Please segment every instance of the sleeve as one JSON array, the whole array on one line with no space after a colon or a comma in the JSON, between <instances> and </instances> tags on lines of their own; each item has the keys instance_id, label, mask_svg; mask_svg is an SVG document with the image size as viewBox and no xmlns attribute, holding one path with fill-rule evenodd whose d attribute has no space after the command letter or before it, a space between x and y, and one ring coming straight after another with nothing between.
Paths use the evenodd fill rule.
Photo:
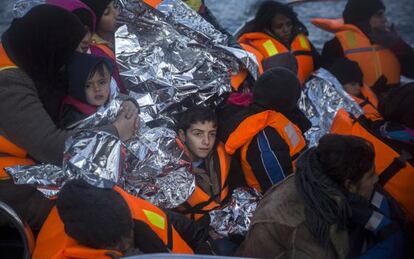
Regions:
<instances>
[{"instance_id":1,"label":"sleeve","mask_svg":"<svg viewBox=\"0 0 414 259\"><path fill-rule=\"evenodd\" d=\"M335 62L338 58L344 57L344 53L341 45L338 39L336 37L331 40L325 43L325 44L322 51L321 58L321 66L326 69L329 69Z\"/></svg>"},{"instance_id":2,"label":"sleeve","mask_svg":"<svg viewBox=\"0 0 414 259\"><path fill-rule=\"evenodd\" d=\"M134 240L135 248L137 248L144 253L167 253L169 252L167 248L162 241L148 225L143 222L138 220L134 220Z\"/></svg>"},{"instance_id":3,"label":"sleeve","mask_svg":"<svg viewBox=\"0 0 414 259\"><path fill-rule=\"evenodd\" d=\"M258 181L263 192L264 192L273 185L279 182L292 172L293 169L289 149L289 147L278 133L272 127L267 127L256 135L253 139L247 151L247 161L251 166L254 174Z\"/></svg>"},{"instance_id":4,"label":"sleeve","mask_svg":"<svg viewBox=\"0 0 414 259\"><path fill-rule=\"evenodd\" d=\"M360 256L357 258L362 259L374 259L399 258L403 258L403 253L402 255L403 247L403 237L401 231L390 236L386 239L370 248L364 253Z\"/></svg>"},{"instance_id":5,"label":"sleeve","mask_svg":"<svg viewBox=\"0 0 414 259\"><path fill-rule=\"evenodd\" d=\"M183 215L179 213L168 210L165 211L169 222L173 225L175 229L194 251L197 251L199 247L201 247L205 244L208 239L209 235L208 233L209 229L209 221L204 225L189 219Z\"/></svg>"},{"instance_id":6,"label":"sleeve","mask_svg":"<svg viewBox=\"0 0 414 259\"><path fill-rule=\"evenodd\" d=\"M412 47L401 39L398 43L391 48L393 52L397 57L401 65L401 74L409 78L414 79L414 51Z\"/></svg>"},{"instance_id":7,"label":"sleeve","mask_svg":"<svg viewBox=\"0 0 414 259\"><path fill-rule=\"evenodd\" d=\"M9 140L19 146L25 149L32 158L43 163L49 163L57 165L61 165L63 157L64 143L67 137L75 132L71 131L60 130L52 120L44 108L36 92L36 89L33 83L21 70L15 69L3 71L0 80L0 128ZM112 133L116 133L116 128L110 124L99 129Z\"/></svg>"}]
</instances>

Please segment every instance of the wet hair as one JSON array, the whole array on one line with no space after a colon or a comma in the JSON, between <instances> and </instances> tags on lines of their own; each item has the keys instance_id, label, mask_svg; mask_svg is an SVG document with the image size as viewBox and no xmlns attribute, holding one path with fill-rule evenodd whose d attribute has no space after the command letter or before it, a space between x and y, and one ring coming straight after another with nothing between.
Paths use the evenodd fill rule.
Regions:
<instances>
[{"instance_id":1,"label":"wet hair","mask_svg":"<svg viewBox=\"0 0 414 259\"><path fill-rule=\"evenodd\" d=\"M373 167L375 155L373 145L368 141L360 137L344 135L329 134L322 137L319 142L316 152L317 159L321 167L322 172L325 174L339 185L343 187L344 181L348 179L354 184L359 182L365 173L366 173Z\"/></svg>"},{"instance_id":2,"label":"wet hair","mask_svg":"<svg viewBox=\"0 0 414 259\"><path fill-rule=\"evenodd\" d=\"M120 194L112 189L99 188L91 185L82 180L71 180L65 184L59 194L56 205L59 215L63 222L66 234L77 241L81 244L96 249L112 249L121 243L122 238L129 236L133 227L133 222L130 210L127 204Z\"/></svg>"},{"instance_id":3,"label":"wet hair","mask_svg":"<svg viewBox=\"0 0 414 259\"><path fill-rule=\"evenodd\" d=\"M253 25L249 31L252 32L263 32L271 29L272 21L276 14L281 14L285 16L291 20L294 28L299 30L303 30L303 32L307 33L306 27L298 20L297 15L290 6L276 1L264 1L260 6L253 21Z\"/></svg>"},{"instance_id":4,"label":"wet hair","mask_svg":"<svg viewBox=\"0 0 414 259\"><path fill-rule=\"evenodd\" d=\"M111 71L110 67L109 67L107 62L103 61L102 61L97 64L96 65L91 71L87 79L88 80L90 80L97 72L100 76L104 77L106 71L110 76L110 71Z\"/></svg>"},{"instance_id":5,"label":"wet hair","mask_svg":"<svg viewBox=\"0 0 414 259\"><path fill-rule=\"evenodd\" d=\"M210 108L202 106L193 106L184 112L181 116L177 124L177 130L183 130L184 132L191 127L191 125L196 123L199 122L203 123L206 122L213 122L214 125L217 126L217 117L214 110Z\"/></svg>"}]
</instances>

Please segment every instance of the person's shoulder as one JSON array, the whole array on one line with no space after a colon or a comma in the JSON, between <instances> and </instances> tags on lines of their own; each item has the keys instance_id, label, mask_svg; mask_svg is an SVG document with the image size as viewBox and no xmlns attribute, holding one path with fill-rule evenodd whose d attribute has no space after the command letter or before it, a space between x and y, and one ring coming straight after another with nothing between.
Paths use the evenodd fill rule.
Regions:
<instances>
[{"instance_id":1,"label":"person's shoulder","mask_svg":"<svg viewBox=\"0 0 414 259\"><path fill-rule=\"evenodd\" d=\"M26 88L30 90L35 90L35 86L34 83L30 77L22 70L18 68L12 68L10 69L1 70L0 73L0 88L6 88L9 90L13 90L18 91L23 89ZM21 86L19 87L11 87L13 86Z\"/></svg>"}]
</instances>

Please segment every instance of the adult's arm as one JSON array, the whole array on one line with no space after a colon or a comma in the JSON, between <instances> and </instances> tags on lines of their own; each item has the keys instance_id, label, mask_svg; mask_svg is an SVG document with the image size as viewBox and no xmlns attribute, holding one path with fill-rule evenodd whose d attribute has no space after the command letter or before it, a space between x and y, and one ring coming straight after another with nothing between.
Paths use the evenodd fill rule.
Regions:
<instances>
[{"instance_id":1,"label":"adult's arm","mask_svg":"<svg viewBox=\"0 0 414 259\"><path fill-rule=\"evenodd\" d=\"M401 74L409 78L414 79L414 51L412 47L404 41L400 39L397 44L390 48L397 57L401 65Z\"/></svg>"},{"instance_id":2,"label":"adult's arm","mask_svg":"<svg viewBox=\"0 0 414 259\"><path fill-rule=\"evenodd\" d=\"M40 162L61 165L63 157L64 143L67 137L74 133L74 131L68 131L59 129L52 120L44 108L37 94L37 91L33 82L21 69L9 69L0 72L0 129L7 139L26 150L31 157ZM117 135L116 128L112 125L105 125L99 129Z\"/></svg>"},{"instance_id":3,"label":"adult's arm","mask_svg":"<svg viewBox=\"0 0 414 259\"><path fill-rule=\"evenodd\" d=\"M321 66L326 69L330 69L330 68L335 62L338 58L344 57L344 53L341 45L338 39L337 38L333 38L332 40L326 42L324 45L321 56L321 62L322 62Z\"/></svg>"}]
</instances>

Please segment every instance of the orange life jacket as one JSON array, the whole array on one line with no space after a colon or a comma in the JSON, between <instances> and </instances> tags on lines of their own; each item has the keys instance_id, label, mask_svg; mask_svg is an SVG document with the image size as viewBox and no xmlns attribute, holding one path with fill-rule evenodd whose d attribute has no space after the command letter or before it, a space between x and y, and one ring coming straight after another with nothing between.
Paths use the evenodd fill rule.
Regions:
<instances>
[{"instance_id":1,"label":"orange life jacket","mask_svg":"<svg viewBox=\"0 0 414 259\"><path fill-rule=\"evenodd\" d=\"M0 136L0 180L10 179L9 175L5 172L4 168L12 166L23 165L31 165L35 162L27 157L27 151L11 142L6 138L4 136ZM14 69L18 67L10 60L1 43L0 46L0 71L8 69Z\"/></svg>"},{"instance_id":2,"label":"orange life jacket","mask_svg":"<svg viewBox=\"0 0 414 259\"><path fill-rule=\"evenodd\" d=\"M155 8L164 0L144 0L144 2L154 8Z\"/></svg>"},{"instance_id":3,"label":"orange life jacket","mask_svg":"<svg viewBox=\"0 0 414 259\"><path fill-rule=\"evenodd\" d=\"M293 40L288 48L283 44L274 38L269 35L265 33L260 32L244 33L239 39L239 43L249 45L259 51L264 58L265 59L272 56L283 53L287 52L291 52L296 58L298 65L298 77L302 85L305 81L314 70L314 62L311 48L311 44L307 38L304 34L298 34ZM258 57L258 62L260 59Z\"/></svg>"},{"instance_id":4,"label":"orange life jacket","mask_svg":"<svg viewBox=\"0 0 414 259\"><path fill-rule=\"evenodd\" d=\"M407 214L408 218L414 222L414 162L408 162L408 160L413 161L411 155L405 151L399 153L374 135L365 127L361 123L359 119L354 118L348 113L342 109L337 112L337 114L332 124L331 133L359 136L369 141L373 144L375 151L375 159L376 173L379 177L379 182L392 197L400 204Z\"/></svg>"},{"instance_id":5,"label":"orange life jacket","mask_svg":"<svg viewBox=\"0 0 414 259\"><path fill-rule=\"evenodd\" d=\"M64 225L60 218L56 207L54 207L43 225L36 242L36 246L33 255L33 259L53 258L111 258L104 255L110 253L120 253L116 251L104 250L99 250L86 247L79 244L74 240L67 236L64 230ZM118 187L114 187L114 190L118 192L124 199L128 205L133 219L141 221L147 224L154 232L173 253L178 253L193 254L192 250L170 223L165 213L159 208L144 200L131 195ZM69 255L75 253L80 254L76 257L67 256L63 255ZM103 257L94 257L100 255Z\"/></svg>"},{"instance_id":6,"label":"orange life jacket","mask_svg":"<svg viewBox=\"0 0 414 259\"><path fill-rule=\"evenodd\" d=\"M256 58L258 66L258 72L260 76L263 72L263 68L262 63L264 59L264 56L256 49L250 45L242 43L240 43L240 46L245 50L253 54ZM236 92L247 77L249 73L247 69L246 68L242 68L240 72L237 74L232 76L231 79L231 86Z\"/></svg>"},{"instance_id":7,"label":"orange life jacket","mask_svg":"<svg viewBox=\"0 0 414 259\"><path fill-rule=\"evenodd\" d=\"M380 120L383 119L377 108L378 106L378 100L376 96L369 87L365 86L364 85L361 89L361 93L366 98L362 99L355 96L352 96L354 100L358 103L364 112L365 117L366 117L372 121Z\"/></svg>"},{"instance_id":8,"label":"orange life jacket","mask_svg":"<svg viewBox=\"0 0 414 259\"><path fill-rule=\"evenodd\" d=\"M277 131L277 132L289 147L289 150L292 161L296 160L299 154L305 149L306 145L305 139L303 138L301 130L296 125L291 122L283 115L275 111L268 110L250 116L243 120L239 125L229 136L225 144L225 149L228 154L233 155L240 148L240 161L245 180L249 186L261 192L262 192L259 182L254 173L247 159L247 152L250 144L254 137L261 131L267 127L271 127Z\"/></svg>"},{"instance_id":9,"label":"orange life jacket","mask_svg":"<svg viewBox=\"0 0 414 259\"><path fill-rule=\"evenodd\" d=\"M343 24L342 20L318 19L313 19L312 23L316 26L322 29L330 32L334 32L342 47L345 57L358 63L363 73L364 84L371 87L383 74L387 79L387 84L393 85L400 83L401 66L395 54L390 50L377 44L372 44L369 39L360 29L353 25L349 24Z\"/></svg>"},{"instance_id":10,"label":"orange life jacket","mask_svg":"<svg viewBox=\"0 0 414 259\"><path fill-rule=\"evenodd\" d=\"M220 192L218 197L213 197L203 191L200 187L196 186L194 191L185 203L181 205L179 211L187 215L189 218L197 220L201 218L206 214L211 211L221 206L223 201L227 198L229 192L228 187L228 179L230 167L230 158L226 152L223 143L217 143L216 152L220 166L215 168L220 168L219 172L214 172L220 176Z\"/></svg>"}]
</instances>

